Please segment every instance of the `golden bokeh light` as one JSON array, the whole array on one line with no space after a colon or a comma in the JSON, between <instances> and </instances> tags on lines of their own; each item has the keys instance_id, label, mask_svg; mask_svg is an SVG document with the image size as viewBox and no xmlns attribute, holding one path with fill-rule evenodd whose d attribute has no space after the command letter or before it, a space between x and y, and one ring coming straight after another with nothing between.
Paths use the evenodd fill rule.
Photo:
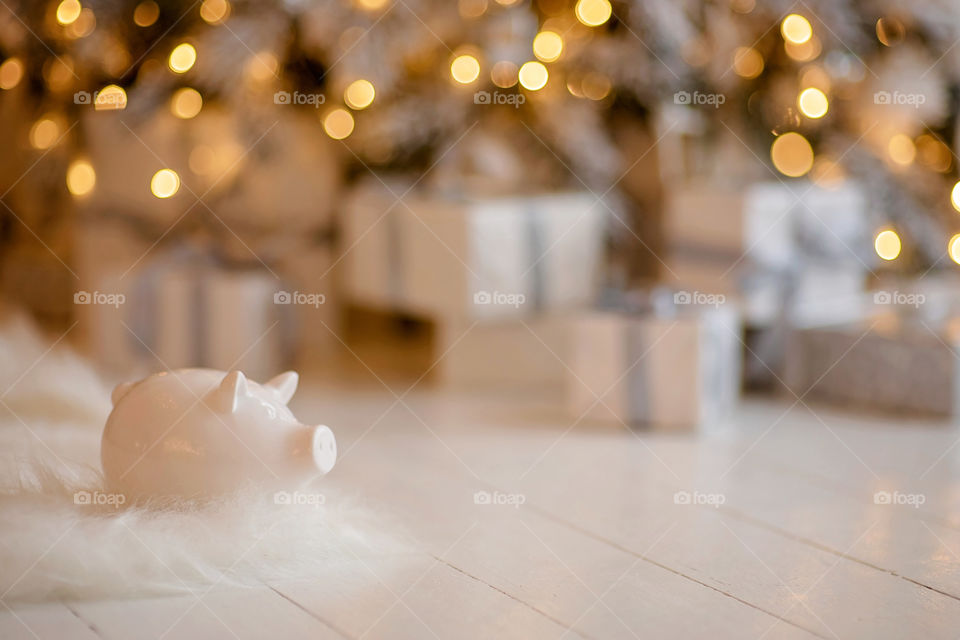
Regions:
<instances>
[{"instance_id":1,"label":"golden bokeh light","mask_svg":"<svg viewBox=\"0 0 960 640\"><path fill-rule=\"evenodd\" d=\"M78 159L71 162L66 173L66 182L68 190L72 195L80 197L87 195L92 191L96 183L96 174L93 167L89 161L85 159Z\"/></svg>"},{"instance_id":2,"label":"golden bokeh light","mask_svg":"<svg viewBox=\"0 0 960 640\"><path fill-rule=\"evenodd\" d=\"M952 165L952 154L950 150L942 141L931 135L927 134L922 134L916 139L917 155L918 161L924 166L932 170L943 173L949 171Z\"/></svg>"},{"instance_id":3,"label":"golden bokeh light","mask_svg":"<svg viewBox=\"0 0 960 640\"><path fill-rule=\"evenodd\" d=\"M467 54L456 56L450 66L451 75L456 82L463 84L469 84L473 82L478 78L480 71L480 64L474 56Z\"/></svg>"},{"instance_id":4,"label":"golden bokeh light","mask_svg":"<svg viewBox=\"0 0 960 640\"><path fill-rule=\"evenodd\" d=\"M365 79L358 79L349 84L344 93L344 100L348 106L355 110L361 110L367 108L373 101L376 94L374 85L369 81Z\"/></svg>"},{"instance_id":5,"label":"golden bokeh light","mask_svg":"<svg viewBox=\"0 0 960 640\"><path fill-rule=\"evenodd\" d=\"M891 261L897 258L900 254L902 246L901 239L895 231L887 229L881 231L876 235L874 245L877 255L884 260Z\"/></svg>"},{"instance_id":6,"label":"golden bokeh light","mask_svg":"<svg viewBox=\"0 0 960 640\"><path fill-rule=\"evenodd\" d=\"M813 34L812 27L809 21L804 17L798 14L790 14L784 18L781 24L781 33L785 41L795 44L802 44L810 40Z\"/></svg>"},{"instance_id":7,"label":"golden bokeh light","mask_svg":"<svg viewBox=\"0 0 960 640\"><path fill-rule=\"evenodd\" d=\"M336 140L341 140L346 138L353 132L355 124L353 116L345 109L341 108L336 108L327 113L323 120L323 127L327 135Z\"/></svg>"},{"instance_id":8,"label":"golden bokeh light","mask_svg":"<svg viewBox=\"0 0 960 640\"><path fill-rule=\"evenodd\" d=\"M34 123L29 133L30 145L37 149L47 149L56 144L61 135L61 124L60 119L54 116L47 115L41 118Z\"/></svg>"},{"instance_id":9,"label":"golden bokeh light","mask_svg":"<svg viewBox=\"0 0 960 640\"><path fill-rule=\"evenodd\" d=\"M206 22L213 25L221 23L229 17L231 10L231 6L227 0L204 0L200 8L200 16Z\"/></svg>"},{"instance_id":10,"label":"golden bokeh light","mask_svg":"<svg viewBox=\"0 0 960 640\"><path fill-rule=\"evenodd\" d=\"M733 68L736 74L747 79L751 79L760 75L764 68L764 61L762 55L755 49L751 47L738 47L734 53Z\"/></svg>"},{"instance_id":11,"label":"golden bokeh light","mask_svg":"<svg viewBox=\"0 0 960 640\"><path fill-rule=\"evenodd\" d=\"M829 107L829 103L826 95L820 89L810 87L805 89L799 94L797 103L801 113L810 118L815 119L823 117L827 112Z\"/></svg>"},{"instance_id":12,"label":"golden bokeh light","mask_svg":"<svg viewBox=\"0 0 960 640\"><path fill-rule=\"evenodd\" d=\"M60 56L48 58L43 67L43 76L46 83L50 90L56 92L60 92L68 90L72 88L75 77L74 64L72 59L69 55L65 54Z\"/></svg>"},{"instance_id":13,"label":"golden bokeh light","mask_svg":"<svg viewBox=\"0 0 960 640\"><path fill-rule=\"evenodd\" d=\"M181 43L174 48L171 52L168 61L168 65L171 70L177 73L184 73L190 70L195 64L197 57L196 49L190 43Z\"/></svg>"},{"instance_id":14,"label":"golden bokeh light","mask_svg":"<svg viewBox=\"0 0 960 640\"><path fill-rule=\"evenodd\" d=\"M92 33L96 26L96 17L92 10L88 8L83 8L77 20L67 26L65 31L68 38L76 39L86 37Z\"/></svg>"},{"instance_id":15,"label":"golden bokeh light","mask_svg":"<svg viewBox=\"0 0 960 640\"><path fill-rule=\"evenodd\" d=\"M542 61L547 62L552 62L557 60L561 55L563 48L563 40L560 35L552 31L542 31L536 35L533 41L533 51L535 56Z\"/></svg>"},{"instance_id":16,"label":"golden bokeh light","mask_svg":"<svg viewBox=\"0 0 960 640\"><path fill-rule=\"evenodd\" d=\"M543 88L547 83L549 76L547 69L542 63L535 61L528 61L521 66L518 73L519 83L525 88L532 91L536 91Z\"/></svg>"},{"instance_id":17,"label":"golden bokeh light","mask_svg":"<svg viewBox=\"0 0 960 640\"><path fill-rule=\"evenodd\" d=\"M491 70L491 80L497 87L504 88L508 88L517 84L519 68L515 63L503 60L495 63Z\"/></svg>"},{"instance_id":18,"label":"golden bokeh light","mask_svg":"<svg viewBox=\"0 0 960 640\"><path fill-rule=\"evenodd\" d=\"M190 119L198 115L202 108L203 104L203 100L201 95L197 90L187 87L178 89L172 96L170 103L170 109L174 116L183 119Z\"/></svg>"},{"instance_id":19,"label":"golden bokeh light","mask_svg":"<svg viewBox=\"0 0 960 640\"><path fill-rule=\"evenodd\" d=\"M597 101L601 100L608 95L612 87L612 83L608 77L599 73L592 72L585 75L582 80L580 87L583 96L589 99Z\"/></svg>"},{"instance_id":20,"label":"golden bokeh light","mask_svg":"<svg viewBox=\"0 0 960 640\"><path fill-rule=\"evenodd\" d=\"M800 77L800 86L817 88L826 93L830 90L832 85L830 76L820 65L812 64L803 68Z\"/></svg>"},{"instance_id":21,"label":"golden bokeh light","mask_svg":"<svg viewBox=\"0 0 960 640\"><path fill-rule=\"evenodd\" d=\"M950 240L948 244L948 251L951 258L955 263L960 264L960 234L955 234Z\"/></svg>"},{"instance_id":22,"label":"golden bokeh light","mask_svg":"<svg viewBox=\"0 0 960 640\"><path fill-rule=\"evenodd\" d=\"M4 61L0 66L0 89L7 90L12 89L18 85L22 79L24 70L23 64L17 57L11 57Z\"/></svg>"},{"instance_id":23,"label":"golden bokeh light","mask_svg":"<svg viewBox=\"0 0 960 640\"><path fill-rule=\"evenodd\" d=\"M951 202L954 208L958 211L960 211L960 182L957 182L952 189L951 194Z\"/></svg>"},{"instance_id":24,"label":"golden bokeh light","mask_svg":"<svg viewBox=\"0 0 960 640\"><path fill-rule=\"evenodd\" d=\"M356 4L362 9L370 11L375 11L381 9L387 4L388 0L356 0Z\"/></svg>"},{"instance_id":25,"label":"golden bokeh light","mask_svg":"<svg viewBox=\"0 0 960 640\"><path fill-rule=\"evenodd\" d=\"M180 187L180 179L178 174L174 171L170 169L161 169L154 174L151 180L150 187L152 194L156 197L162 199L171 197L177 193Z\"/></svg>"},{"instance_id":26,"label":"golden bokeh light","mask_svg":"<svg viewBox=\"0 0 960 640\"><path fill-rule=\"evenodd\" d=\"M258 83L265 83L272 79L278 77L279 62L275 55L269 51L261 51L248 59L244 68L245 77L249 80Z\"/></svg>"},{"instance_id":27,"label":"golden bokeh light","mask_svg":"<svg viewBox=\"0 0 960 640\"><path fill-rule=\"evenodd\" d=\"M908 166L913 163L917 152L916 147L912 139L908 136L904 134L895 134L890 140L888 144L888 152L891 160L896 164L902 166Z\"/></svg>"},{"instance_id":28,"label":"golden bokeh light","mask_svg":"<svg viewBox=\"0 0 960 640\"><path fill-rule=\"evenodd\" d=\"M477 18L481 16L486 12L488 4L486 0L459 0L458 7L460 14L463 18Z\"/></svg>"},{"instance_id":29,"label":"golden bokeh light","mask_svg":"<svg viewBox=\"0 0 960 640\"><path fill-rule=\"evenodd\" d=\"M795 132L790 132L778 136L774 141L771 147L771 159L776 169L788 177L799 177L805 175L812 167L814 160L814 154L811 146L804 136Z\"/></svg>"},{"instance_id":30,"label":"golden bokeh light","mask_svg":"<svg viewBox=\"0 0 960 640\"><path fill-rule=\"evenodd\" d=\"M140 27L148 27L154 24L159 17L160 12L157 3L152 0L144 0L135 7L133 19L135 24Z\"/></svg>"},{"instance_id":31,"label":"golden bokeh light","mask_svg":"<svg viewBox=\"0 0 960 640\"><path fill-rule=\"evenodd\" d=\"M902 23L898 20L894 18L878 18L876 25L876 34L879 41L884 45L888 47L894 46L902 40L905 34L905 29Z\"/></svg>"},{"instance_id":32,"label":"golden bokeh light","mask_svg":"<svg viewBox=\"0 0 960 640\"><path fill-rule=\"evenodd\" d=\"M127 94L123 88L114 84L110 84L99 90L96 94L94 101L94 106L95 110L122 110L126 108L127 104Z\"/></svg>"},{"instance_id":33,"label":"golden bokeh light","mask_svg":"<svg viewBox=\"0 0 960 640\"><path fill-rule=\"evenodd\" d=\"M575 10L576 18L583 24L587 26L594 27L601 25L608 21L612 14L612 6L608 0L578 0Z\"/></svg>"},{"instance_id":34,"label":"golden bokeh light","mask_svg":"<svg viewBox=\"0 0 960 640\"><path fill-rule=\"evenodd\" d=\"M69 25L76 21L80 16L82 9L81 3L77 0L63 0L58 6L56 12L56 18L59 23L64 26Z\"/></svg>"},{"instance_id":35,"label":"golden bokeh light","mask_svg":"<svg viewBox=\"0 0 960 640\"><path fill-rule=\"evenodd\" d=\"M813 60L819 56L822 51L822 47L818 38L814 37L805 42L800 44L796 44L789 41L784 42L784 47L785 51L790 58L799 62L805 62Z\"/></svg>"}]
</instances>

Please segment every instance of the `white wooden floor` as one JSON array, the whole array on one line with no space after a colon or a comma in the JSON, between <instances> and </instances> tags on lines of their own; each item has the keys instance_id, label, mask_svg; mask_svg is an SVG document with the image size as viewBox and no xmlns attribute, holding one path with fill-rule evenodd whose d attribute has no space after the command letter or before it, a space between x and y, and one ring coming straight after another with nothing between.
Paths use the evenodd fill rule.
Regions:
<instances>
[{"instance_id":1,"label":"white wooden floor","mask_svg":"<svg viewBox=\"0 0 960 640\"><path fill-rule=\"evenodd\" d=\"M382 387L358 390L328 386L302 390L294 404L297 415L322 417L337 433L342 457L327 483L358 496L400 525L422 552L348 563L328 578L309 585L271 585L249 590L213 590L205 595L119 601L18 605L0 612L0 638L651 638L957 638L960 630L960 433L953 426L861 417L771 400L749 400L731 420L698 435L642 433L582 423L571 428L555 397L490 396L417 389L399 401ZM475 504L475 493L482 492L524 504ZM876 492L890 492L893 501L924 501L921 505L875 503ZM687 491L698 504L676 504L675 493Z\"/></svg>"}]
</instances>

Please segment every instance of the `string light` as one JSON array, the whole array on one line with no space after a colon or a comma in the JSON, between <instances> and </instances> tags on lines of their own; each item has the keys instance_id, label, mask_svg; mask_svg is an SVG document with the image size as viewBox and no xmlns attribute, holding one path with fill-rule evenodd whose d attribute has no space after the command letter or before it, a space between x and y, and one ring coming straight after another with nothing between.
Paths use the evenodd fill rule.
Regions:
<instances>
[{"instance_id":1,"label":"string light","mask_svg":"<svg viewBox=\"0 0 960 640\"><path fill-rule=\"evenodd\" d=\"M165 199L173 196L178 192L180 185L180 180L179 176L174 170L164 168L158 171L153 175L150 185L151 191L154 196L161 199Z\"/></svg>"},{"instance_id":2,"label":"string light","mask_svg":"<svg viewBox=\"0 0 960 640\"><path fill-rule=\"evenodd\" d=\"M948 251L951 258L955 263L960 264L960 234L955 234L950 240L948 246Z\"/></svg>"},{"instance_id":3,"label":"string light","mask_svg":"<svg viewBox=\"0 0 960 640\"><path fill-rule=\"evenodd\" d=\"M355 110L362 110L369 106L373 101L375 97L375 87L371 82L365 79L358 79L351 83L344 92L344 99L348 106Z\"/></svg>"},{"instance_id":4,"label":"string light","mask_svg":"<svg viewBox=\"0 0 960 640\"><path fill-rule=\"evenodd\" d=\"M127 104L127 96L124 89L115 84L111 84L106 86L97 92L94 102L94 106L95 110L122 110L126 108Z\"/></svg>"},{"instance_id":5,"label":"string light","mask_svg":"<svg viewBox=\"0 0 960 640\"><path fill-rule=\"evenodd\" d=\"M62 25L66 26L71 24L78 19L82 10L81 3L77 0L63 0L58 6L56 12L56 20Z\"/></svg>"},{"instance_id":6,"label":"string light","mask_svg":"<svg viewBox=\"0 0 960 640\"><path fill-rule=\"evenodd\" d=\"M608 21L612 14L612 6L608 0L578 0L575 10L576 18L583 24L587 26L594 27L601 25Z\"/></svg>"},{"instance_id":7,"label":"string light","mask_svg":"<svg viewBox=\"0 0 960 640\"><path fill-rule=\"evenodd\" d=\"M776 138L771 147L771 158L778 171L790 177L799 177L804 175L812 168L814 157L812 148L808 141L800 133L790 132L781 135Z\"/></svg>"},{"instance_id":8,"label":"string light","mask_svg":"<svg viewBox=\"0 0 960 640\"><path fill-rule=\"evenodd\" d=\"M198 115L202 108L203 102L201 94L193 88L186 87L177 90L171 98L170 107L174 116L183 119L190 119Z\"/></svg>"},{"instance_id":9,"label":"string light","mask_svg":"<svg viewBox=\"0 0 960 640\"><path fill-rule=\"evenodd\" d=\"M171 51L168 62L169 68L176 73L184 73L188 71L192 68L196 61L197 56L195 48L190 43L181 43Z\"/></svg>"},{"instance_id":10,"label":"string light","mask_svg":"<svg viewBox=\"0 0 960 640\"><path fill-rule=\"evenodd\" d=\"M469 84L473 82L478 78L480 71L480 66L478 61L473 55L465 54L456 57L451 63L450 71L454 80L462 84Z\"/></svg>"},{"instance_id":11,"label":"string light","mask_svg":"<svg viewBox=\"0 0 960 640\"><path fill-rule=\"evenodd\" d=\"M798 97L798 106L801 112L806 116L812 119L818 119L822 117L827 113L829 105L827 97L821 90L812 87L803 90Z\"/></svg>"},{"instance_id":12,"label":"string light","mask_svg":"<svg viewBox=\"0 0 960 640\"><path fill-rule=\"evenodd\" d=\"M542 63L535 61L530 61L525 63L520 67L518 75L519 81L524 88L532 91L536 91L543 88L547 83L549 76L547 69Z\"/></svg>"},{"instance_id":13,"label":"string light","mask_svg":"<svg viewBox=\"0 0 960 640\"><path fill-rule=\"evenodd\" d=\"M764 61L762 55L755 49L751 47L738 47L734 53L733 70L740 76L746 79L751 79L760 75L764 68Z\"/></svg>"},{"instance_id":14,"label":"string light","mask_svg":"<svg viewBox=\"0 0 960 640\"><path fill-rule=\"evenodd\" d=\"M29 136L30 142L33 147L37 149L47 149L54 145L59 139L61 128L58 117L47 115L35 122L30 131Z\"/></svg>"},{"instance_id":15,"label":"string light","mask_svg":"<svg viewBox=\"0 0 960 640\"><path fill-rule=\"evenodd\" d=\"M532 47L535 56L542 61L547 62L552 62L557 60L561 55L563 48L563 38L558 34L551 31L542 31L535 36Z\"/></svg>"},{"instance_id":16,"label":"string light","mask_svg":"<svg viewBox=\"0 0 960 640\"><path fill-rule=\"evenodd\" d=\"M355 124L353 117L348 111L342 108L336 108L327 113L323 120L323 127L328 136L336 140L341 140L347 138L353 131Z\"/></svg>"},{"instance_id":17,"label":"string light","mask_svg":"<svg viewBox=\"0 0 960 640\"><path fill-rule=\"evenodd\" d=\"M887 228L876 235L874 245L877 255L884 260L891 261L897 258L901 251L902 245L901 240L896 232Z\"/></svg>"},{"instance_id":18,"label":"string light","mask_svg":"<svg viewBox=\"0 0 960 640\"><path fill-rule=\"evenodd\" d=\"M87 195L93 190L96 182L96 174L93 167L87 159L77 159L72 162L67 169L66 178L66 182L68 190L72 195L80 197Z\"/></svg>"},{"instance_id":19,"label":"string light","mask_svg":"<svg viewBox=\"0 0 960 640\"><path fill-rule=\"evenodd\" d=\"M221 23L229 17L231 9L228 0L204 0L200 8L200 15L203 20L209 24L213 25Z\"/></svg>"},{"instance_id":20,"label":"string light","mask_svg":"<svg viewBox=\"0 0 960 640\"><path fill-rule=\"evenodd\" d=\"M781 33L785 41L795 44L802 44L810 40L813 34L812 27L806 18L798 14L790 14L784 18L781 24Z\"/></svg>"},{"instance_id":21,"label":"string light","mask_svg":"<svg viewBox=\"0 0 960 640\"><path fill-rule=\"evenodd\" d=\"M12 89L18 85L22 78L24 69L21 61L15 57L11 57L4 61L0 66L0 89L7 90Z\"/></svg>"},{"instance_id":22,"label":"string light","mask_svg":"<svg viewBox=\"0 0 960 640\"><path fill-rule=\"evenodd\" d=\"M137 5L134 11L133 21L136 25L143 28L153 25L159 17L159 6L152 0L145 0Z\"/></svg>"},{"instance_id":23,"label":"string light","mask_svg":"<svg viewBox=\"0 0 960 640\"><path fill-rule=\"evenodd\" d=\"M916 156L916 148L912 139L908 136L904 134L896 134L890 140L888 144L888 152L892 161L901 166L908 166L913 163Z\"/></svg>"}]
</instances>

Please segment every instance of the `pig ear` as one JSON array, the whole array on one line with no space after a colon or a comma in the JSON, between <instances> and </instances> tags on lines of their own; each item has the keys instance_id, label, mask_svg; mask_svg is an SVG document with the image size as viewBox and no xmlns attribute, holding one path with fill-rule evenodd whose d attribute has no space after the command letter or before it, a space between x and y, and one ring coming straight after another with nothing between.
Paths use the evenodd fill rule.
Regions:
<instances>
[{"instance_id":1,"label":"pig ear","mask_svg":"<svg viewBox=\"0 0 960 640\"><path fill-rule=\"evenodd\" d=\"M120 399L126 395L133 387L137 383L131 382L125 382L117 385L113 390L111 394L111 401L113 406L116 406Z\"/></svg>"},{"instance_id":2,"label":"pig ear","mask_svg":"<svg viewBox=\"0 0 960 640\"><path fill-rule=\"evenodd\" d=\"M297 372L293 371L288 371L274 377L266 383L266 386L274 389L280 396L284 404L288 403L296 391L299 379Z\"/></svg>"},{"instance_id":3,"label":"pig ear","mask_svg":"<svg viewBox=\"0 0 960 640\"><path fill-rule=\"evenodd\" d=\"M231 413L236 412L240 398L248 394L248 387L246 378L242 372L237 369L225 375L219 386L210 393L210 402L213 408L222 412Z\"/></svg>"}]
</instances>

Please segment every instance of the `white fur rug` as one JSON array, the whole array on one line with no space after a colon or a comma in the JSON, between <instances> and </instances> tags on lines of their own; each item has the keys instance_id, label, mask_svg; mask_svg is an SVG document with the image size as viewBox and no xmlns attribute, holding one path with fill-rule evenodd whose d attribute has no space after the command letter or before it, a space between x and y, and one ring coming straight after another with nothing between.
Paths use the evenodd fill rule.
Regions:
<instances>
[{"instance_id":1,"label":"white fur rug","mask_svg":"<svg viewBox=\"0 0 960 640\"><path fill-rule=\"evenodd\" d=\"M323 578L336 565L373 554L403 552L403 546L383 533L389 527L375 521L369 512L326 490L321 479L312 489L325 493L324 505L277 505L264 497L247 495L200 507L156 509L99 507L74 503L75 491L98 491L102 485L99 460L100 432L110 409L109 389L86 363L61 344L54 347L22 318L0 322L0 599L8 601L65 598L98 598L182 592L218 585L252 585L264 582Z\"/></svg>"}]
</instances>

